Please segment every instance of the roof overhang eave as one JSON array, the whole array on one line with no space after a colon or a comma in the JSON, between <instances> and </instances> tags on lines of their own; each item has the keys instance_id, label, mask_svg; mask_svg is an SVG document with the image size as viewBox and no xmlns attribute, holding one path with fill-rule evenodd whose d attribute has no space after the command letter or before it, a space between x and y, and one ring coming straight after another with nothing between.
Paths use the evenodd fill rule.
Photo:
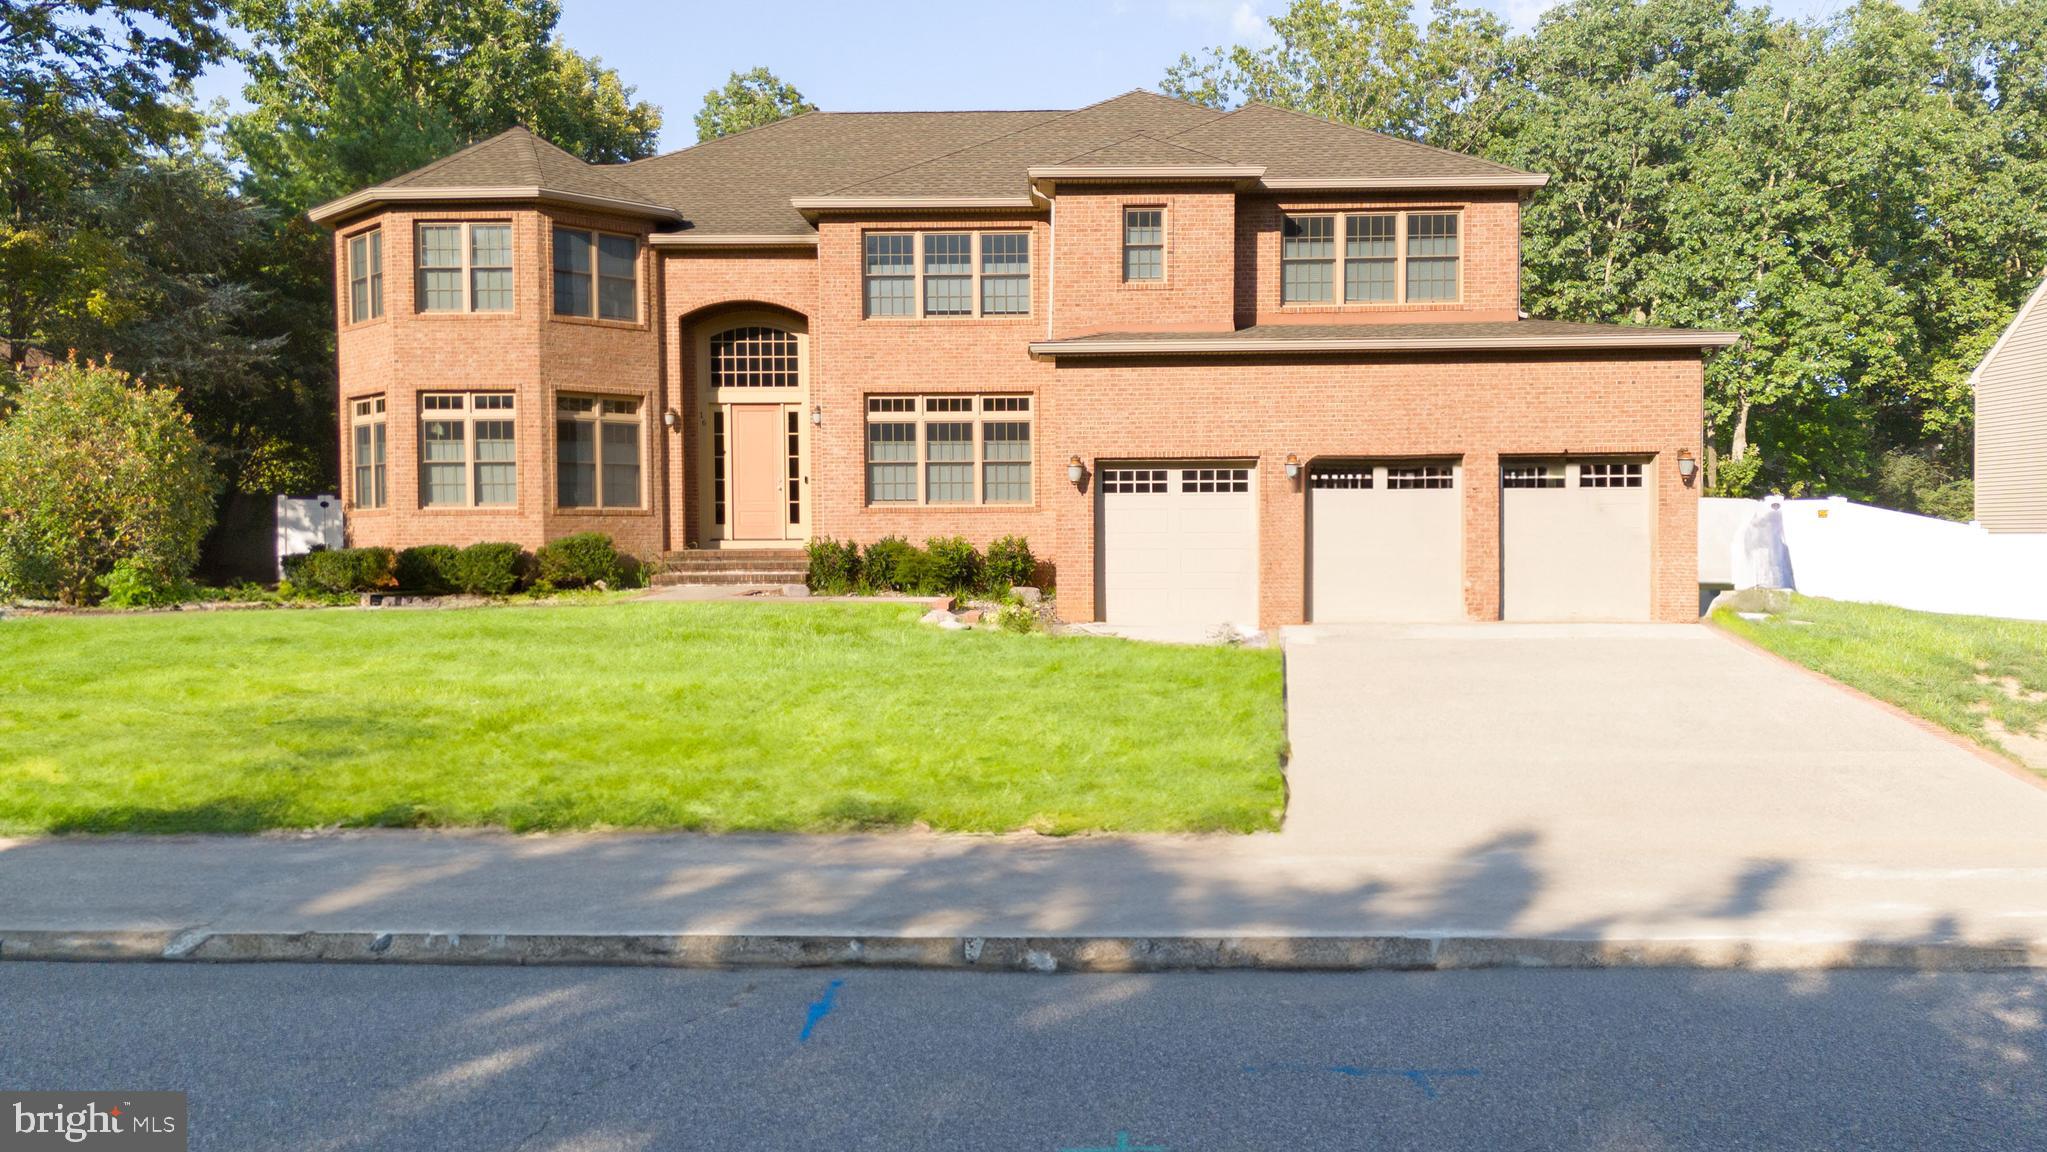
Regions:
<instances>
[{"instance_id":1,"label":"roof overhang eave","mask_svg":"<svg viewBox=\"0 0 2047 1152\"><path fill-rule=\"evenodd\" d=\"M1090 357L1175 356L1274 354L1537 351L1552 350L1619 350L1660 348L1696 348L1705 354L1735 343L1739 334L1712 330L1632 335L1492 337L1429 337L1316 339L1199 337L1180 339L1087 339L1037 341L1027 346L1033 355Z\"/></svg>"},{"instance_id":2,"label":"roof overhang eave","mask_svg":"<svg viewBox=\"0 0 2047 1152\"><path fill-rule=\"evenodd\" d=\"M790 205L811 221L824 214L892 212L976 212L1033 211L1039 207L1037 198L1027 193L1019 195L994 196L799 196L790 198Z\"/></svg>"},{"instance_id":3,"label":"roof overhang eave","mask_svg":"<svg viewBox=\"0 0 2047 1152\"><path fill-rule=\"evenodd\" d=\"M678 210L645 202L528 185L454 188L446 187L374 187L316 206L307 212L308 219L317 224L324 224L381 204L435 202L456 203L530 201L599 209L629 215L681 222L683 215Z\"/></svg>"},{"instance_id":4,"label":"roof overhang eave","mask_svg":"<svg viewBox=\"0 0 2047 1152\"><path fill-rule=\"evenodd\" d=\"M649 246L661 248L710 249L745 248L815 248L818 244L817 234L756 234L679 232L675 233L655 233L647 237Z\"/></svg>"},{"instance_id":5,"label":"roof overhang eave","mask_svg":"<svg viewBox=\"0 0 2047 1152\"><path fill-rule=\"evenodd\" d=\"M1228 184L1240 190L1249 190L1256 187L1266 171L1265 167L1248 165L1062 165L1033 166L1026 171L1033 189L1043 195L1054 195L1059 184L1113 184L1214 183Z\"/></svg>"},{"instance_id":6,"label":"roof overhang eave","mask_svg":"<svg viewBox=\"0 0 2047 1152\"><path fill-rule=\"evenodd\" d=\"M1551 177L1544 173L1503 172L1494 174L1447 176L1405 176L1338 178L1308 177L1265 177L1261 183L1266 190L1278 192L1379 190L1447 190L1501 188L1531 189L1546 186Z\"/></svg>"}]
</instances>

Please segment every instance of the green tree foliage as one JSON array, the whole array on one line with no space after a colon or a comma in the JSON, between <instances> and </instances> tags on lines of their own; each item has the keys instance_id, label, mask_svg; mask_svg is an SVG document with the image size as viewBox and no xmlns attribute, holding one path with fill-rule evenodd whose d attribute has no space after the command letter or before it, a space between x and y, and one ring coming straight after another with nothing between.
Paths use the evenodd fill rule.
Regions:
<instances>
[{"instance_id":1,"label":"green tree foliage","mask_svg":"<svg viewBox=\"0 0 2047 1152\"><path fill-rule=\"evenodd\" d=\"M212 523L215 477L205 450L174 390L146 385L107 364L82 363L74 359L32 373L18 398L17 407L0 427L0 593L83 604L98 595L119 563L124 584L176 585L196 564L200 542Z\"/></svg>"},{"instance_id":2,"label":"green tree foliage","mask_svg":"<svg viewBox=\"0 0 2047 1152\"><path fill-rule=\"evenodd\" d=\"M1707 417L1722 489L1833 492L1952 515L1968 467L1971 399L1965 378L2047 265L2047 7L2036 0L1927 0L1915 13L1890 0L1864 0L1823 21L1783 20L1730 0L1573 0L1549 11L1530 34L1511 35L1491 16L1438 0L1423 26L1394 0L1299 0L1272 22L1273 45L1214 50L1168 70L1166 89L1221 107L1256 98L1552 174L1523 210L1524 307L1560 319L1726 327L1743 339L1707 364Z\"/></svg>"},{"instance_id":3,"label":"green tree foliage","mask_svg":"<svg viewBox=\"0 0 2047 1152\"><path fill-rule=\"evenodd\" d=\"M703 105L695 119L699 143L815 110L796 88L779 78L766 67L758 67L744 73L733 72L724 86L705 93Z\"/></svg>"}]
</instances>

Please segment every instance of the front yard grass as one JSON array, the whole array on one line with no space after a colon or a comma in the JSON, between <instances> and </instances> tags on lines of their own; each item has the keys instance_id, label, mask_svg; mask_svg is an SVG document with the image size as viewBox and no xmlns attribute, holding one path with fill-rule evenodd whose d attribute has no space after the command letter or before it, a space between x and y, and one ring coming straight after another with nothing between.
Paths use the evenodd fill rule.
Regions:
<instances>
[{"instance_id":1,"label":"front yard grass","mask_svg":"<svg viewBox=\"0 0 2047 1152\"><path fill-rule=\"evenodd\" d=\"M921 609L897 605L631 603L406 611L292 611L21 619L0 622L0 832L231 832L333 826L498 826L518 830L597 828L809 831L911 825L966 831L1246 831L1276 828L1283 803L1281 669L1277 651L1159 646L1096 638L941 632L915 623Z\"/></svg>"},{"instance_id":2,"label":"front yard grass","mask_svg":"<svg viewBox=\"0 0 2047 1152\"><path fill-rule=\"evenodd\" d=\"M1722 610L1713 622L1770 650L2046 772L2047 764L2034 762L2040 735L2047 735L2047 623L1927 613L1880 605L1795 597L1788 612L1754 621Z\"/></svg>"}]
</instances>

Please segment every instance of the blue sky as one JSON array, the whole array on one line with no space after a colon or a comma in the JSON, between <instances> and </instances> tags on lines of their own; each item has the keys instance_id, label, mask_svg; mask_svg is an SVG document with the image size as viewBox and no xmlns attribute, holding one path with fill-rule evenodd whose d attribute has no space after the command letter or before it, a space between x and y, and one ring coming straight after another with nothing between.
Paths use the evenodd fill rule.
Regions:
<instances>
[{"instance_id":1,"label":"blue sky","mask_svg":"<svg viewBox=\"0 0 2047 1152\"><path fill-rule=\"evenodd\" d=\"M831 110L1075 107L1136 87L1154 87L1178 55L1218 44L1259 41L1265 34L1264 17L1285 9L1285 0L1042 0L1026 8L974 0L885 0L881 3L669 0L564 0L562 31L575 50L599 56L665 112L664 151L694 142L693 117L708 89L721 85L730 72L764 64L797 86L812 102ZM1531 25L1551 0L1479 0L1523 28ZM236 99L241 81L236 70L223 70L201 78L200 97ZM1849 0L1782 0L1770 6L1782 13L1806 16L1837 12Z\"/></svg>"}]
</instances>

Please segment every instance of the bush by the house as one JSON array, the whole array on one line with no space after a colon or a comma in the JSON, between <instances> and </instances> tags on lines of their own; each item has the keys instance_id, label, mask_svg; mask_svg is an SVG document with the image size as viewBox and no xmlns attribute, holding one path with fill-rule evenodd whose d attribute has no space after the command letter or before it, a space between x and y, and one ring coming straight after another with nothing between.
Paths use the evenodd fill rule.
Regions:
<instances>
[{"instance_id":1,"label":"bush by the house","mask_svg":"<svg viewBox=\"0 0 2047 1152\"><path fill-rule=\"evenodd\" d=\"M858 545L851 541L840 542L827 538L813 539L806 547L808 566L807 586L814 592L829 595L841 595L852 591L856 582L860 580L861 559Z\"/></svg>"},{"instance_id":2,"label":"bush by the house","mask_svg":"<svg viewBox=\"0 0 2047 1152\"><path fill-rule=\"evenodd\" d=\"M284 562L285 581L295 590L327 595L369 592L397 587L396 554L389 548L372 547L323 550L287 557Z\"/></svg>"},{"instance_id":3,"label":"bush by the house","mask_svg":"<svg viewBox=\"0 0 2047 1152\"><path fill-rule=\"evenodd\" d=\"M13 412L0 422L0 595L85 604L100 594L118 562L128 561L128 575L118 578L127 590L174 588L196 565L200 543L213 522L216 478L175 390L148 386L105 363L80 363L74 359L36 371L15 398Z\"/></svg>"},{"instance_id":4,"label":"bush by the house","mask_svg":"<svg viewBox=\"0 0 2047 1152\"><path fill-rule=\"evenodd\" d=\"M144 608L167 607L192 601L198 598L200 592L192 582L181 576L167 576L150 566L128 557L115 562L112 570L101 579L105 605L117 608Z\"/></svg>"},{"instance_id":5,"label":"bush by the house","mask_svg":"<svg viewBox=\"0 0 2047 1152\"><path fill-rule=\"evenodd\" d=\"M620 585L621 558L611 538L604 533L586 532L559 538L542 547L535 555L538 577L557 588L587 587L602 582L608 587Z\"/></svg>"},{"instance_id":6,"label":"bush by the house","mask_svg":"<svg viewBox=\"0 0 2047 1152\"><path fill-rule=\"evenodd\" d=\"M928 574L928 563L923 553L899 536L887 536L866 545L861 564L861 580L874 592L913 592L921 586Z\"/></svg>"},{"instance_id":7,"label":"bush by the house","mask_svg":"<svg viewBox=\"0 0 2047 1152\"><path fill-rule=\"evenodd\" d=\"M969 592L983 587L984 566L981 554L963 537L935 537L927 539L926 546L930 564L929 583L936 591L956 594Z\"/></svg>"},{"instance_id":8,"label":"bush by the house","mask_svg":"<svg viewBox=\"0 0 2047 1152\"><path fill-rule=\"evenodd\" d=\"M421 545L402 550L397 554L395 570L398 587L406 591L427 594L444 594L455 591L460 585L460 549L447 545Z\"/></svg>"},{"instance_id":9,"label":"bush by the house","mask_svg":"<svg viewBox=\"0 0 2047 1152\"><path fill-rule=\"evenodd\" d=\"M456 585L458 590L471 595L498 596L508 595L519 587L527 569L526 554L518 544L506 542L481 542L462 549L456 563Z\"/></svg>"},{"instance_id":10,"label":"bush by the house","mask_svg":"<svg viewBox=\"0 0 2047 1152\"><path fill-rule=\"evenodd\" d=\"M1008 535L995 540L988 548L985 565L986 582L991 589L1002 590L1019 585L1031 585L1037 564L1027 542L1022 536Z\"/></svg>"}]
</instances>

